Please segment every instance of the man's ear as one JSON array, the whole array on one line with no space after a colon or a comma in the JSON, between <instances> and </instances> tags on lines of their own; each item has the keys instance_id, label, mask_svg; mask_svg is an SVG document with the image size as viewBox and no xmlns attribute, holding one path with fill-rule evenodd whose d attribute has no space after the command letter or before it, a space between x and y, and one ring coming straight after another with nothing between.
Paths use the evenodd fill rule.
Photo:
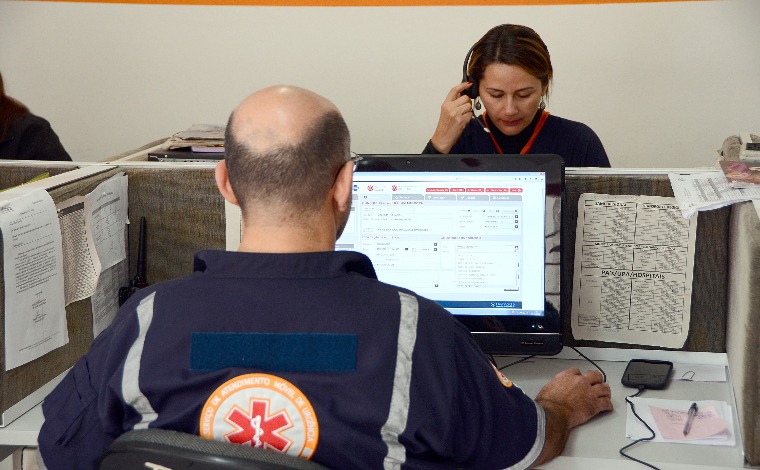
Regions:
<instances>
[{"instance_id":1,"label":"man's ear","mask_svg":"<svg viewBox=\"0 0 760 470\"><path fill-rule=\"evenodd\" d=\"M226 160L222 159L217 165L215 169L215 178L218 189L221 194L226 200L232 204L239 206L239 202L232 189L229 179L228 172L226 166Z\"/></svg>"},{"instance_id":2,"label":"man's ear","mask_svg":"<svg viewBox=\"0 0 760 470\"><path fill-rule=\"evenodd\" d=\"M333 195L335 206L339 211L344 212L349 210L351 204L353 176L353 162L349 161L344 164L338 173L333 188Z\"/></svg>"}]
</instances>

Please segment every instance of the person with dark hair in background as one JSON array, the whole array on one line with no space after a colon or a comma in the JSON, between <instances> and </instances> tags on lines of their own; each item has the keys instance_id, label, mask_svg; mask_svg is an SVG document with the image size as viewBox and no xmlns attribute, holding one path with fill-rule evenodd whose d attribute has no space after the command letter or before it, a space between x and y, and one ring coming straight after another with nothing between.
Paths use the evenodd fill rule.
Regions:
<instances>
[{"instance_id":1,"label":"person with dark hair in background","mask_svg":"<svg viewBox=\"0 0 760 470\"><path fill-rule=\"evenodd\" d=\"M491 364L464 326L438 304L411 291L378 281L371 260L358 252L334 250L351 212L354 164L348 128L337 107L321 95L293 86L275 86L253 93L232 113L225 131L225 159L216 166L216 184L224 199L241 208L243 229L239 251L209 250L196 253L194 274L141 289L123 305L112 323L43 403L44 422L38 440L43 465L52 470L66 469L91 470L113 440L131 429L164 428L243 445L266 448L312 460L333 469L505 468L526 469L560 454L571 430L611 407L610 388L599 371L566 370L553 377L533 401Z\"/></svg>"},{"instance_id":2,"label":"person with dark hair in background","mask_svg":"<svg viewBox=\"0 0 760 470\"><path fill-rule=\"evenodd\" d=\"M66 151L48 121L41 117L32 114L26 106L17 100L6 95L2 76L0 73L0 159L25 160L72 161L71 157Z\"/></svg>"},{"instance_id":3,"label":"person with dark hair in background","mask_svg":"<svg viewBox=\"0 0 760 470\"><path fill-rule=\"evenodd\" d=\"M559 154L569 167L610 167L609 159L598 136L585 124L551 115L545 108L553 71L547 46L533 29L520 25L504 24L491 29L473 46L466 56L463 67L463 81L451 89L441 106L439 121L432 137L423 151L424 154ZM481 116L474 117L473 99L475 110L485 109Z\"/></svg>"}]
</instances>

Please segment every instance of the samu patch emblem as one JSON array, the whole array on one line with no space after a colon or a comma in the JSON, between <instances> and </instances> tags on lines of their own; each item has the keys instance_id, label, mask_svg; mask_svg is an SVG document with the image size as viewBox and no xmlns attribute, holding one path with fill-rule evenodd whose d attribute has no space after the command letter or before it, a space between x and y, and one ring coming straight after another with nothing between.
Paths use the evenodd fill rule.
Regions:
<instances>
[{"instance_id":1,"label":"samu patch emblem","mask_svg":"<svg viewBox=\"0 0 760 470\"><path fill-rule=\"evenodd\" d=\"M499 380L505 388L510 388L513 384L511 380L506 377L503 373L492 364L491 365L497 376Z\"/></svg>"},{"instance_id":2,"label":"samu patch emblem","mask_svg":"<svg viewBox=\"0 0 760 470\"><path fill-rule=\"evenodd\" d=\"M206 402L201 413L200 426L200 435L206 438L269 449L305 458L310 459L317 447L319 436L319 428L317 418L312 405L302 392L290 382L276 376L267 374L246 374L234 378L226 382L216 389Z\"/></svg>"}]
</instances>

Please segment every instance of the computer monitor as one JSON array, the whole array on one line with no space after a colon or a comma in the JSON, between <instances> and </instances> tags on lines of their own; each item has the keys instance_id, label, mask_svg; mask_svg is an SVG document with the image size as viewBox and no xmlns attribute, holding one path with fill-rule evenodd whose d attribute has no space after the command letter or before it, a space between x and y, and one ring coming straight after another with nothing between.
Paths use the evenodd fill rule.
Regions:
<instances>
[{"instance_id":1,"label":"computer monitor","mask_svg":"<svg viewBox=\"0 0 760 470\"><path fill-rule=\"evenodd\" d=\"M352 210L344 233L337 242L336 249L361 251L370 258L381 281L409 289L439 303L468 328L485 353L497 355L556 354L561 350L560 288L561 284L561 220L564 179L564 162L557 155L363 155L355 166Z\"/></svg>"}]
</instances>

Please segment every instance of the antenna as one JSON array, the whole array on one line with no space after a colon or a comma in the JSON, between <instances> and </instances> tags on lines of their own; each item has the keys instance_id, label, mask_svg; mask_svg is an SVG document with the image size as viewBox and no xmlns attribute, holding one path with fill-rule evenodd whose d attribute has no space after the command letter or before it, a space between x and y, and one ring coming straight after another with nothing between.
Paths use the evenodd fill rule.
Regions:
<instances>
[{"instance_id":1,"label":"antenna","mask_svg":"<svg viewBox=\"0 0 760 470\"><path fill-rule=\"evenodd\" d=\"M144 216L140 218L139 237L139 242L137 260L137 271L135 276L131 283L131 287L136 288L142 288L147 286L146 273L146 220Z\"/></svg>"},{"instance_id":2,"label":"antenna","mask_svg":"<svg viewBox=\"0 0 760 470\"><path fill-rule=\"evenodd\" d=\"M120 288L118 294L120 306L133 294L138 290L147 286L148 286L146 278L146 220L144 216L140 218L139 239L137 262L137 272L135 276L130 282L129 286Z\"/></svg>"}]
</instances>

